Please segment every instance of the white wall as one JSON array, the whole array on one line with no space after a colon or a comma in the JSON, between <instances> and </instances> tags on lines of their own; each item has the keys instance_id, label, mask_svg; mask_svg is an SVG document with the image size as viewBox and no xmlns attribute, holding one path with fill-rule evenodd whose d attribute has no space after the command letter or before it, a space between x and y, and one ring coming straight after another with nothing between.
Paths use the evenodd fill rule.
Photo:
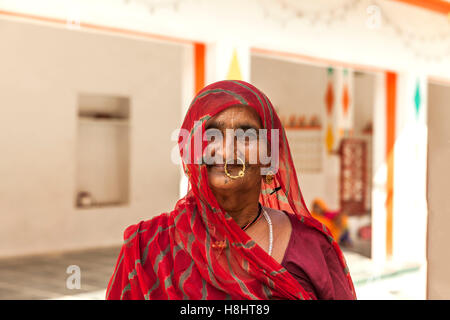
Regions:
<instances>
[{"instance_id":1,"label":"white wall","mask_svg":"<svg viewBox=\"0 0 450 320\"><path fill-rule=\"evenodd\" d=\"M375 85L374 82L374 75L370 73L354 73L354 105L355 109L354 114L354 130L355 134L360 134L367 124L371 122L373 125L373 116L374 92Z\"/></svg>"},{"instance_id":2,"label":"white wall","mask_svg":"<svg viewBox=\"0 0 450 320\"><path fill-rule=\"evenodd\" d=\"M158 34L211 43L226 39L237 39L248 46L307 55L311 57L327 59L392 70L419 71L431 75L449 78L450 66L450 57L447 53L449 36L432 40L425 39L444 33L448 33L448 21L447 16L395 1L383 0L375 1L381 8L381 27L372 29L367 26L374 17L367 9L375 2L371 0L358 0L353 6L349 6L350 1L335 0L295 1L286 1L291 4L288 8L283 8L279 1L267 0L236 0L222 1L218 0L180 1L176 10L169 1L129 0L2 0L0 6L2 10L29 14L66 20L70 18L86 23ZM404 33L413 33L416 37L411 39L405 35L399 35L393 25L400 25ZM148 8L151 3L155 4L152 13ZM302 18L296 17L296 12L302 12Z\"/></svg>"},{"instance_id":3,"label":"white wall","mask_svg":"<svg viewBox=\"0 0 450 320\"><path fill-rule=\"evenodd\" d=\"M262 90L271 100L274 106L277 110L278 115L287 117L292 114L303 115L309 120L311 116L316 115L320 117L324 126L325 106L325 94L327 82L327 68L264 57L253 55L251 59L251 80L254 85Z\"/></svg>"},{"instance_id":4,"label":"white wall","mask_svg":"<svg viewBox=\"0 0 450 320\"><path fill-rule=\"evenodd\" d=\"M161 44L115 36L69 30L0 19L0 53L0 100L2 112L0 119L0 256L6 256L121 244L124 227L163 212L171 210L178 198L179 168L171 163L170 152L175 143L170 140L172 131L179 126L181 116L182 66L183 47L176 45ZM130 202L128 206L78 210L73 207L76 182L77 101L79 92L130 97Z\"/></svg>"},{"instance_id":5,"label":"white wall","mask_svg":"<svg viewBox=\"0 0 450 320\"><path fill-rule=\"evenodd\" d=\"M386 152L386 84L385 86L386 79L385 74L374 74L374 86L373 139L372 172L373 176L372 181L372 195L371 199L372 217L372 248L371 256L374 263L382 265L386 260L387 256L386 247L386 237L387 233L386 226L387 211L386 207L387 191L387 175Z\"/></svg>"},{"instance_id":6,"label":"white wall","mask_svg":"<svg viewBox=\"0 0 450 320\"><path fill-rule=\"evenodd\" d=\"M366 194L365 207L367 211L371 209L373 167L373 134L365 134L363 131L370 122L372 125L372 130L373 132L374 116L375 90L375 74L369 73L356 72L354 75L354 96L353 94L354 102L354 136L364 140L366 142L367 162L367 175L366 177L368 186L366 190ZM383 152L383 148L376 151L379 152Z\"/></svg>"},{"instance_id":7,"label":"white wall","mask_svg":"<svg viewBox=\"0 0 450 320\"><path fill-rule=\"evenodd\" d=\"M426 259L426 234L427 212L426 196L427 140L427 79L421 75L403 73L398 75L397 88L397 102L395 114L396 123L395 132L396 139L394 149L393 232L393 259L406 262L424 263ZM421 104L419 113L417 116L414 101L417 83L420 87Z\"/></svg>"}]
</instances>

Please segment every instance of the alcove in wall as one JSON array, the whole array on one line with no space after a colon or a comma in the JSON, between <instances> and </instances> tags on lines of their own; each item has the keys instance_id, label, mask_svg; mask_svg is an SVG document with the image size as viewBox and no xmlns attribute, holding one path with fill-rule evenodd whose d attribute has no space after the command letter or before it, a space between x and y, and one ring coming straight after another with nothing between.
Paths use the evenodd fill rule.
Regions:
<instances>
[{"instance_id":1,"label":"alcove in wall","mask_svg":"<svg viewBox=\"0 0 450 320\"><path fill-rule=\"evenodd\" d=\"M129 120L130 110L130 100L125 97L89 94L80 94L78 98L77 141L77 164L76 177L75 206L79 208L90 208L126 205L129 201L129 162L130 130Z\"/></svg>"}]
</instances>

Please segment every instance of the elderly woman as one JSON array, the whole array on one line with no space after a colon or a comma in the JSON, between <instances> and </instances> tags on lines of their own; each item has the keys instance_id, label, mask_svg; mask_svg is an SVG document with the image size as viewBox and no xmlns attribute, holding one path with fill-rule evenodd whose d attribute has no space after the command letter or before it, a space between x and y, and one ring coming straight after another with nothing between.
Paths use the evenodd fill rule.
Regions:
<instances>
[{"instance_id":1,"label":"elderly woman","mask_svg":"<svg viewBox=\"0 0 450 320\"><path fill-rule=\"evenodd\" d=\"M284 129L269 99L251 84L241 81L221 81L209 85L199 92L192 102L184 120L180 134L179 145L184 168L189 180L189 189L186 195L177 202L173 211L165 213L127 228L124 233L124 242L106 293L106 299L356 299L354 287L340 248L326 227L311 217L301 194ZM245 133L240 139L238 132Z\"/></svg>"}]
</instances>

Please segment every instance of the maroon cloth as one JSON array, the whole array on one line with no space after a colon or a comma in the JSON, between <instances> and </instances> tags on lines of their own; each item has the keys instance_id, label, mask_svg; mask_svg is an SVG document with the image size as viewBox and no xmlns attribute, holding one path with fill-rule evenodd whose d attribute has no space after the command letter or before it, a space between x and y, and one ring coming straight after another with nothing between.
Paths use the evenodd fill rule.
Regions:
<instances>
[{"instance_id":1,"label":"maroon cloth","mask_svg":"<svg viewBox=\"0 0 450 320\"><path fill-rule=\"evenodd\" d=\"M333 246L325 236L317 230L303 223L293 215L285 212L290 219L292 227L292 233L281 264L301 285L311 296L317 299L325 299L329 300L334 299L340 300L349 299L354 299L353 293Z\"/></svg>"}]
</instances>

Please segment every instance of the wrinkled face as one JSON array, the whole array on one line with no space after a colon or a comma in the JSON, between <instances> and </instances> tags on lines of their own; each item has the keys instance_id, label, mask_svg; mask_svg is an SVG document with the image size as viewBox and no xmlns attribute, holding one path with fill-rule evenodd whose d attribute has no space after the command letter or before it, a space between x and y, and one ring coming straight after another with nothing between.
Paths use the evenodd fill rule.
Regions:
<instances>
[{"instance_id":1,"label":"wrinkled face","mask_svg":"<svg viewBox=\"0 0 450 320\"><path fill-rule=\"evenodd\" d=\"M209 184L213 192L224 192L249 191L260 192L261 182L261 164L259 159L260 151L267 152L267 141L262 137L260 138L259 131L262 127L259 116L253 108L246 106L234 106L224 110L208 120L205 126L205 133L209 141L207 148L210 160L207 165ZM230 175L237 176L243 168L242 161L245 161L245 175L239 178L233 179L229 177L225 174L225 162L227 162L227 170ZM217 139L217 135L221 135L221 139Z\"/></svg>"}]
</instances>

